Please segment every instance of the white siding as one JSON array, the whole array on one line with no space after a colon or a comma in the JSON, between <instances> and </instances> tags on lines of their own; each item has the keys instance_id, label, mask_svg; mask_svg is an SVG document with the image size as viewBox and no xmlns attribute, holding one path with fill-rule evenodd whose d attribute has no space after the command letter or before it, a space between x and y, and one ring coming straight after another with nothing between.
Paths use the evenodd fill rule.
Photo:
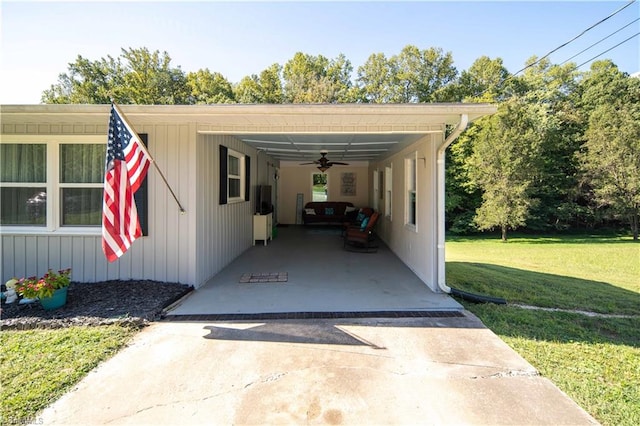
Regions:
<instances>
[{"instance_id":1,"label":"white siding","mask_svg":"<svg viewBox=\"0 0 640 426\"><path fill-rule=\"evenodd\" d=\"M257 155L257 151L232 136L222 135L202 135L198 137L197 155L197 231L197 274L196 285L200 286L216 274L252 245L253 231L253 216L255 205L255 188L257 184L265 184L268 161L272 164L273 160L263 154ZM219 205L219 149L220 145L251 157L250 201ZM261 182L256 182L256 170L260 170Z\"/></svg>"},{"instance_id":2,"label":"white siding","mask_svg":"<svg viewBox=\"0 0 640 426\"><path fill-rule=\"evenodd\" d=\"M120 259L112 263L107 262L101 249L101 239L98 228L95 234L85 235L60 230L54 233L14 232L3 232L1 240L2 248L1 274L3 282L13 276L20 277L44 274L48 268L57 269L71 267L73 281L92 282L107 280L144 279L195 284L195 226L191 226L190 221L195 215L195 201L193 188L196 132L194 124L159 124L136 125L136 120L130 120L137 133L148 133L149 150L185 209L187 214L182 215L155 167L149 168L149 236L139 238ZM49 124L21 123L3 126L3 141L10 141L12 135L47 135L60 139L67 135L105 135L106 142L108 115L104 115L105 125L69 123L64 122Z\"/></svg>"},{"instance_id":3,"label":"white siding","mask_svg":"<svg viewBox=\"0 0 640 426\"><path fill-rule=\"evenodd\" d=\"M424 282L434 291L438 291L437 280L437 256L436 243L437 239L436 182L436 141L441 135L429 135L386 160L370 166L370 175L373 176L373 170L383 170L391 165L393 174L392 178L393 190L392 221L385 217L384 206L380 203L382 215L376 228L378 234L398 257ZM405 226L405 211L406 207L405 194L405 157L417 151L417 225L415 230ZM370 179L371 188L374 184Z\"/></svg>"}]
</instances>

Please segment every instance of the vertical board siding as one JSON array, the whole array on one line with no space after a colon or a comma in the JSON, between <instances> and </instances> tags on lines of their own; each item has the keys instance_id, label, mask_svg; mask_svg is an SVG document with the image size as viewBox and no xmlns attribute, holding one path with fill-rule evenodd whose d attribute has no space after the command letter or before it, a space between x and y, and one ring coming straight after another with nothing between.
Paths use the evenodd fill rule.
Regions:
<instances>
[{"instance_id":1,"label":"vertical board siding","mask_svg":"<svg viewBox=\"0 0 640 426\"><path fill-rule=\"evenodd\" d=\"M252 178L250 191L251 197L249 201L219 205L219 145L223 145L238 152L251 156L251 175L255 176L256 167L267 167L265 156L257 160L257 152L239 140L231 136L219 135L202 135L198 137L196 165L197 163L197 231L197 274L196 285L202 285L252 245L253 229L252 217L255 203L255 185Z\"/></svg>"},{"instance_id":2,"label":"vertical board siding","mask_svg":"<svg viewBox=\"0 0 640 426\"><path fill-rule=\"evenodd\" d=\"M194 285L196 276L194 250L191 246L195 244L195 227L190 227L189 220L195 220L195 201L189 188L193 187L196 133L194 124L169 124L157 123L137 126L135 120L131 120L136 132L148 134L150 152L167 179L187 213L182 216L177 205L154 166L149 168L149 236L139 238L121 258L111 264L107 262L102 251L100 235L38 234L3 233L0 240L2 247L1 273L3 282L14 276L19 277L44 274L49 269L72 268L72 280L82 282L95 282L109 280L145 279L166 282L177 282ZM108 115L105 115L105 125L87 125L75 123L42 124L26 123L22 125L2 126L5 134L50 134L52 139L62 139L65 134L105 135L106 142Z\"/></svg>"},{"instance_id":3,"label":"vertical board siding","mask_svg":"<svg viewBox=\"0 0 640 426\"><path fill-rule=\"evenodd\" d=\"M385 217L381 221L381 226L377 227L378 234L398 257L406 265L426 284L433 290L437 292L437 254L435 249L437 238L437 221L436 198L437 194L436 163L436 146L437 138L434 134L424 138L384 161L370 165L370 175L375 168L383 170L391 164L392 170L392 222ZM405 187L405 159L410 153L418 152L417 171L417 231L409 229L405 226L406 200Z\"/></svg>"}]
</instances>

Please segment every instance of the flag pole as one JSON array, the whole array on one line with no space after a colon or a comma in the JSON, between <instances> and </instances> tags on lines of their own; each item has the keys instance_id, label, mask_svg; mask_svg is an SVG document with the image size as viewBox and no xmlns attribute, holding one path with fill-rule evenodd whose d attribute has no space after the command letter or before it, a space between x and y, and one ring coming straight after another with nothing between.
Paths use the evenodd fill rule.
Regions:
<instances>
[{"instance_id":1,"label":"flag pole","mask_svg":"<svg viewBox=\"0 0 640 426\"><path fill-rule=\"evenodd\" d=\"M186 211L182 206L167 180L154 159L150 154L147 149L145 145L141 143L140 146L141 148L149 158L151 163L152 163L167 187L174 199L178 206L180 211L183 215ZM133 128L128 120L124 114L120 109L116 103L112 101L112 105L117 111L120 116L130 129L133 130Z\"/></svg>"}]
</instances>

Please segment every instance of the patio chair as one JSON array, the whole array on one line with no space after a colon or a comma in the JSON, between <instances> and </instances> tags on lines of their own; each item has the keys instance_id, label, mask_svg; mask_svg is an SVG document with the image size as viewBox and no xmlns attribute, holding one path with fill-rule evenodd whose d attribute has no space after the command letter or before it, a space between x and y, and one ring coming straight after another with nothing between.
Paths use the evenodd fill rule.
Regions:
<instances>
[{"instance_id":1,"label":"patio chair","mask_svg":"<svg viewBox=\"0 0 640 426\"><path fill-rule=\"evenodd\" d=\"M362 221L366 218L370 218L374 211L374 209L369 207L363 207L353 216L350 221L343 222L341 236L344 237L348 228L353 227L361 227Z\"/></svg>"},{"instance_id":2,"label":"patio chair","mask_svg":"<svg viewBox=\"0 0 640 426\"><path fill-rule=\"evenodd\" d=\"M371 245L375 239L374 232L373 232L379 216L379 212L374 212L366 221L362 221L364 226L347 228L344 237L344 248L350 251L353 251L367 253L372 253L377 251L378 246Z\"/></svg>"}]
</instances>

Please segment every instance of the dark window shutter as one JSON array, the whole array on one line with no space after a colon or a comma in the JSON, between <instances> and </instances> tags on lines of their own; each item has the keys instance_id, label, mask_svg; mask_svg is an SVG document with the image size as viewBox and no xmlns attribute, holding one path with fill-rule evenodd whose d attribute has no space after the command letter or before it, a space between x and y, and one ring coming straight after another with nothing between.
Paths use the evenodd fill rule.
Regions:
<instances>
[{"instance_id":1,"label":"dark window shutter","mask_svg":"<svg viewBox=\"0 0 640 426\"><path fill-rule=\"evenodd\" d=\"M149 236L148 221L148 176L145 177L141 185L135 193L134 198L137 210L138 218L141 228L143 236ZM145 147L148 147L148 134L140 133L138 136ZM149 170L147 174L151 171Z\"/></svg>"},{"instance_id":2,"label":"dark window shutter","mask_svg":"<svg viewBox=\"0 0 640 426\"><path fill-rule=\"evenodd\" d=\"M228 181L227 183L228 175L228 148L220 144L219 149L219 173L220 171L219 180L219 205L227 204L228 198Z\"/></svg>"},{"instance_id":3,"label":"dark window shutter","mask_svg":"<svg viewBox=\"0 0 640 426\"><path fill-rule=\"evenodd\" d=\"M250 156L246 155L245 158L245 201L250 201L251 186L250 183Z\"/></svg>"}]
</instances>

